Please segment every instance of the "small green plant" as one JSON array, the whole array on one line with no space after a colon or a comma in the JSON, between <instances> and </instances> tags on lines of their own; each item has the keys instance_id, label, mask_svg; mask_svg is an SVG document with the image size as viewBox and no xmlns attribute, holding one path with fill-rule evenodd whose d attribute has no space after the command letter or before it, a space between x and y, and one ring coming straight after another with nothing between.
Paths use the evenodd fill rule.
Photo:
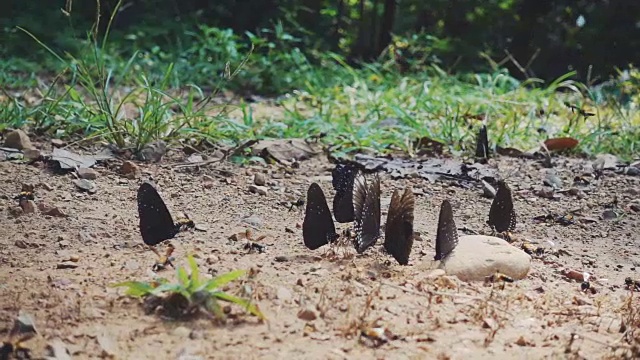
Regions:
<instances>
[{"instance_id":1,"label":"small green plant","mask_svg":"<svg viewBox=\"0 0 640 360\"><path fill-rule=\"evenodd\" d=\"M126 287L126 295L136 298L145 298L154 310L157 306L162 305L164 309L171 309L170 314L175 317L194 315L203 310L212 315L218 320L224 320L226 316L224 311L219 302L222 301L232 303L243 307L246 311L262 320L266 319L257 305L250 300L232 295L222 290L225 285L245 275L246 271L242 270L237 270L209 279L202 278L195 259L190 254L187 259L189 265L190 273L183 267L177 267L176 271L177 283L173 283L163 278L150 282L128 281L110 285L114 287Z\"/></svg>"}]
</instances>

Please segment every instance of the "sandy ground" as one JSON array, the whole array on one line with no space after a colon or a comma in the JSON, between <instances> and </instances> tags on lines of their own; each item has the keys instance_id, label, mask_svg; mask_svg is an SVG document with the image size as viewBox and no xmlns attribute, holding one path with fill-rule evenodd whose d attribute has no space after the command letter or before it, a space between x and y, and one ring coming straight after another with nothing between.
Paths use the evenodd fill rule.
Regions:
<instances>
[{"instance_id":1,"label":"sandy ground","mask_svg":"<svg viewBox=\"0 0 640 360\"><path fill-rule=\"evenodd\" d=\"M141 165L144 179L153 176L172 214L182 211L209 230L184 232L170 242L176 246L177 265L184 265L187 252L195 255L202 272L218 274L237 269L252 269L259 273L246 283L268 320L263 323L234 306L235 319L221 326L204 317L187 321L166 320L156 315L145 315L139 301L123 296L123 290L108 286L124 280L150 280L154 254L143 248L138 226L136 191L141 179L130 180L118 173L118 165L98 167L97 192L91 195L77 191L71 174L57 176L40 166L0 162L2 209L0 213L0 321L2 334L7 334L20 309L34 316L39 335L26 343L36 357L44 356L48 345L62 342L74 359L109 357L124 359L283 359L385 359L504 359L579 358L594 359L631 357L630 339L635 336L637 347L640 303L624 285L625 276L639 279L639 215L629 207L640 198L640 178L608 173L599 181L593 181L584 197L564 193L554 201L534 195L534 187L542 185L544 170L533 161L501 158L490 163L509 176L519 220L516 236L534 241L551 251L564 250L568 254L533 260L528 278L503 286L461 282L454 278L433 276L433 259L438 208L443 198L451 199L458 228L484 229L491 200L482 197L480 187L467 189L448 182L431 183L418 179L396 181L382 175L383 223L392 191L409 183L422 194L416 197L415 227L423 240L415 242L409 266L401 267L380 251L381 242L361 256L330 257L326 248L311 252L302 243L303 208L291 210L282 204L304 194L311 181L318 181L331 200L330 163L319 159L304 161L292 175L277 166L238 166L218 163L207 168L174 170L170 163L183 161L176 150L160 165ZM55 217L36 214L12 214L22 183L36 184L36 201L59 206L69 217ZM259 224L253 230L254 238L264 234L265 253L246 253L243 242L229 240L229 236L251 227L243 220L249 217ZM574 225L535 223L533 217L551 212L561 213L582 208ZM558 158L557 172L569 187L586 160ZM561 272L565 269L591 272L599 280L591 282L596 294L580 292L580 283L567 279ZM373 326L384 327L393 335L388 343L375 347L360 336L360 330ZM266 196L248 191L257 171L266 174L269 189ZM619 218L603 221L601 215L617 195ZM78 255L77 269L57 269L57 264ZM318 318L309 322L298 317L301 310ZM158 274L173 280L175 272L168 270ZM220 169L231 171L232 176L220 176ZM241 286L231 285L230 292Z\"/></svg>"}]
</instances>

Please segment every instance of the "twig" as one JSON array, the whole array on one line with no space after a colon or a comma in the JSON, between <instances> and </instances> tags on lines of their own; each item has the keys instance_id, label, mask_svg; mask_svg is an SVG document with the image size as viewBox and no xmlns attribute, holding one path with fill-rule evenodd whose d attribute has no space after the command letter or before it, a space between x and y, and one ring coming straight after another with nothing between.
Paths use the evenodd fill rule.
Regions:
<instances>
[{"instance_id":1,"label":"twig","mask_svg":"<svg viewBox=\"0 0 640 360\"><path fill-rule=\"evenodd\" d=\"M236 155L248 147L249 147L258 142L257 138L247 141L233 149L233 150L225 153L221 158L217 159L213 159L199 162L189 163L182 163L171 165L176 169L180 168L191 167L205 166L213 163L220 162L220 163L224 161L228 158Z\"/></svg>"},{"instance_id":2,"label":"twig","mask_svg":"<svg viewBox=\"0 0 640 360\"><path fill-rule=\"evenodd\" d=\"M531 73L532 77L535 77L535 74L530 69L533 62L536 59L540 53L541 52L541 48L537 48L536 50L529 60L525 66L526 69Z\"/></svg>"},{"instance_id":3,"label":"twig","mask_svg":"<svg viewBox=\"0 0 640 360\"><path fill-rule=\"evenodd\" d=\"M382 282L381 284L412 294L424 297L428 297L425 292L429 295L436 295L454 297L469 299L474 300L486 300L486 299L479 297L464 294L450 293L441 292L428 290L424 290L423 292L419 292L414 290L403 288L403 287L386 282Z\"/></svg>"},{"instance_id":4,"label":"twig","mask_svg":"<svg viewBox=\"0 0 640 360\"><path fill-rule=\"evenodd\" d=\"M220 158L212 159L208 160L199 162L187 163L181 163L170 165L172 167L176 169L190 167L196 167L209 165L213 163L220 162L224 161L224 157Z\"/></svg>"},{"instance_id":5,"label":"twig","mask_svg":"<svg viewBox=\"0 0 640 360\"><path fill-rule=\"evenodd\" d=\"M631 347L625 344L623 344L613 345L598 339L596 339L592 337L572 332L571 335L572 338L576 337L593 342L597 344L611 348L615 350L615 349L622 348L629 350L631 350Z\"/></svg>"},{"instance_id":6,"label":"twig","mask_svg":"<svg viewBox=\"0 0 640 360\"><path fill-rule=\"evenodd\" d=\"M511 62L515 65L518 70L521 71L524 76L528 78L530 77L527 71L513 56L506 48L504 51L507 56Z\"/></svg>"}]
</instances>

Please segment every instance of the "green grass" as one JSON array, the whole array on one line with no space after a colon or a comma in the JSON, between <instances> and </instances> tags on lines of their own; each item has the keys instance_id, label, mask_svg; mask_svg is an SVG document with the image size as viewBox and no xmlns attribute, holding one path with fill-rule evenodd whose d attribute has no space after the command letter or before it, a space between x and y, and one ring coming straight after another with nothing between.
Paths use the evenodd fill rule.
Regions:
<instances>
[{"instance_id":1,"label":"green grass","mask_svg":"<svg viewBox=\"0 0 640 360\"><path fill-rule=\"evenodd\" d=\"M353 68L336 54L304 55L298 47L300 40L287 35L279 25L272 29L241 37L228 30L201 27L192 34L194 42L178 55L155 48L150 50L136 49L126 58L108 38L108 31L101 40L88 35L85 51L79 55L59 54L40 43L58 61L57 76L40 76L26 65L22 72L18 60L3 61L5 70L0 80L13 79L12 88L20 85L43 94L41 103L29 104L5 91L0 109L1 128L26 127L37 133L61 138L103 140L122 148L141 149L148 143L161 138L170 142L186 138L194 144L201 140L233 146L252 139L308 137L315 134L328 134L321 141L343 154L366 151L380 153L401 151L412 154L414 140L425 137L443 142L454 154L470 154L481 118L486 117L491 143L526 150L536 147L547 138L569 136L580 140L579 147L573 151L590 155L605 152L617 154L627 159L637 155L640 132L639 96L640 72L634 69L614 90L591 88L571 80L571 73L548 84L535 80L520 82L498 68L491 73L451 75L432 64L416 64L414 73L400 74L392 60L381 58L379 63ZM256 109L268 105L239 102L214 105L209 100L224 89L242 93L253 92L279 95L275 105L285 110L277 115L256 116ZM596 115L585 120L566 106L565 101L588 109ZM380 126L384 119L393 119L395 126ZM260 36L269 33L271 41ZM38 37L23 30L36 41Z\"/></svg>"},{"instance_id":2,"label":"green grass","mask_svg":"<svg viewBox=\"0 0 640 360\"><path fill-rule=\"evenodd\" d=\"M252 303L250 299L235 296L221 290L231 282L245 275L245 271L237 270L209 279L201 277L199 269L195 260L192 256L188 256L189 272L183 267L177 267L176 272L177 282L170 282L166 279L159 278L152 282L130 281L113 284L112 287L122 287L126 288L125 294L135 298L157 297L164 301L179 304L176 315L188 316L196 314L200 311L204 311L213 315L219 320L224 320L226 316L220 304L221 301L231 303L240 306L249 313L263 320L264 316L256 304ZM176 300L176 296L180 297L180 300Z\"/></svg>"}]
</instances>

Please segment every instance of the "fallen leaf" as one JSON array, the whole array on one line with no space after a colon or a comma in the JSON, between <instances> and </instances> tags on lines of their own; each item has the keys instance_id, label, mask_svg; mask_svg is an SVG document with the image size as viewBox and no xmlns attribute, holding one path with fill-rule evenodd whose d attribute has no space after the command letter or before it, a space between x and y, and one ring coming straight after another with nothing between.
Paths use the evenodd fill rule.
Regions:
<instances>
[{"instance_id":1,"label":"fallen leaf","mask_svg":"<svg viewBox=\"0 0 640 360\"><path fill-rule=\"evenodd\" d=\"M393 179L420 177L428 180L433 183L442 177L450 179L465 180L475 182L479 179L490 177L494 177L494 170L482 164L477 163L473 164L465 164L458 160L445 158L408 159L398 158L380 157L363 154L357 154L352 162L354 162L366 171L376 171L383 170L389 173Z\"/></svg>"},{"instance_id":2,"label":"fallen leaf","mask_svg":"<svg viewBox=\"0 0 640 360\"><path fill-rule=\"evenodd\" d=\"M68 352L66 345L61 339L57 338L50 342L47 347L50 353L50 358L54 360L73 360Z\"/></svg>"},{"instance_id":3,"label":"fallen leaf","mask_svg":"<svg viewBox=\"0 0 640 360\"><path fill-rule=\"evenodd\" d=\"M312 146L303 139L276 139L272 140L261 140L252 146L252 154L260 156L267 160L272 158L281 163L290 163L294 161L306 160L322 152L316 151Z\"/></svg>"},{"instance_id":4,"label":"fallen leaf","mask_svg":"<svg viewBox=\"0 0 640 360\"><path fill-rule=\"evenodd\" d=\"M89 168L95 165L96 161L95 157L91 156L87 156L78 154L59 148L54 148L50 158L52 162L53 161L58 162L61 169Z\"/></svg>"},{"instance_id":5,"label":"fallen leaf","mask_svg":"<svg viewBox=\"0 0 640 360\"><path fill-rule=\"evenodd\" d=\"M105 333L101 333L96 339L102 350L103 354L109 357L115 357L118 351L118 347L114 340L109 335Z\"/></svg>"},{"instance_id":6,"label":"fallen leaf","mask_svg":"<svg viewBox=\"0 0 640 360\"><path fill-rule=\"evenodd\" d=\"M488 318L488 317L483 319L483 328L487 328L493 330L495 330L499 327L497 323L493 318Z\"/></svg>"},{"instance_id":7,"label":"fallen leaf","mask_svg":"<svg viewBox=\"0 0 640 360\"><path fill-rule=\"evenodd\" d=\"M36 334L37 332L35 325L35 321L32 315L22 310L20 310L17 318L14 323L14 327L12 331L15 334Z\"/></svg>"},{"instance_id":8,"label":"fallen leaf","mask_svg":"<svg viewBox=\"0 0 640 360\"><path fill-rule=\"evenodd\" d=\"M546 148L550 151L557 151L571 149L577 146L579 142L576 139L568 137L563 137L559 138L554 138L545 140L544 144Z\"/></svg>"}]
</instances>

